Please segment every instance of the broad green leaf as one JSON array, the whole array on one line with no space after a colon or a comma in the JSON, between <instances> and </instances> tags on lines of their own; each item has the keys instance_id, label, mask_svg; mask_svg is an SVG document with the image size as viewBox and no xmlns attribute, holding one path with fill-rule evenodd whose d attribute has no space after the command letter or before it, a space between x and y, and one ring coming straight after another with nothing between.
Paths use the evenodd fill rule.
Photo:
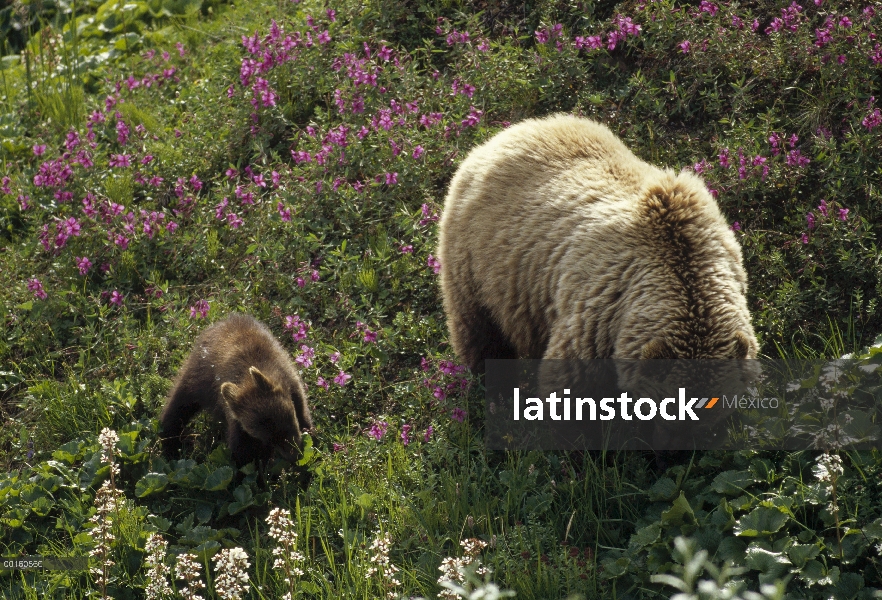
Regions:
<instances>
[{"instance_id":1,"label":"broad green leaf","mask_svg":"<svg viewBox=\"0 0 882 600\"><path fill-rule=\"evenodd\" d=\"M208 491L219 491L227 488L233 477L234 471L231 467L225 465L217 469L206 478L203 485L203 488Z\"/></svg>"},{"instance_id":2,"label":"broad green leaf","mask_svg":"<svg viewBox=\"0 0 882 600\"><path fill-rule=\"evenodd\" d=\"M673 503L671 509L662 513L661 518L664 525L670 526L693 525L696 523L695 515L690 505L681 490L679 497Z\"/></svg>"},{"instance_id":3,"label":"broad green leaf","mask_svg":"<svg viewBox=\"0 0 882 600\"><path fill-rule=\"evenodd\" d=\"M142 498L152 494L164 491L168 484L169 480L168 476L162 473L156 473L152 472L147 474L136 483L135 492L137 497Z\"/></svg>"},{"instance_id":4,"label":"broad green leaf","mask_svg":"<svg viewBox=\"0 0 882 600\"><path fill-rule=\"evenodd\" d=\"M55 503L52 499L47 496L43 496L30 503L30 508L37 516L44 517L48 515Z\"/></svg>"},{"instance_id":5,"label":"broad green leaf","mask_svg":"<svg viewBox=\"0 0 882 600\"><path fill-rule=\"evenodd\" d=\"M663 477L655 482L651 487L649 491L649 499L652 501L672 501L676 496L678 488L675 482L671 478Z\"/></svg>"},{"instance_id":6,"label":"broad green leaf","mask_svg":"<svg viewBox=\"0 0 882 600\"><path fill-rule=\"evenodd\" d=\"M719 474L714 480L711 485L712 489L718 493L727 495L736 496L742 493L748 487L757 481L755 477L750 471L740 471L730 470Z\"/></svg>"},{"instance_id":7,"label":"broad green leaf","mask_svg":"<svg viewBox=\"0 0 882 600\"><path fill-rule=\"evenodd\" d=\"M749 547L746 552L745 559L745 565L749 568L761 572L760 581L769 583L783 575L791 564L790 560L782 553L772 552L763 548L757 547Z\"/></svg>"},{"instance_id":8,"label":"broad green leaf","mask_svg":"<svg viewBox=\"0 0 882 600\"><path fill-rule=\"evenodd\" d=\"M788 520L790 516L776 508L760 506L738 520L734 529L735 534L741 536L752 537L768 535L777 532Z\"/></svg>"},{"instance_id":9,"label":"broad green leaf","mask_svg":"<svg viewBox=\"0 0 882 600\"><path fill-rule=\"evenodd\" d=\"M22 526L30 511L28 509L19 507L6 512L0 519L0 523L12 528L18 528Z\"/></svg>"},{"instance_id":10,"label":"broad green leaf","mask_svg":"<svg viewBox=\"0 0 882 600\"><path fill-rule=\"evenodd\" d=\"M787 555L795 567L799 569L803 568L809 560L813 559L818 556L820 550L818 546L814 544L793 544L787 551Z\"/></svg>"},{"instance_id":11,"label":"broad green leaf","mask_svg":"<svg viewBox=\"0 0 882 600\"><path fill-rule=\"evenodd\" d=\"M609 558L602 561L603 571L601 575L601 579L609 579L619 577L626 573L631 562L629 558L624 557L616 559Z\"/></svg>"},{"instance_id":12,"label":"broad green leaf","mask_svg":"<svg viewBox=\"0 0 882 600\"><path fill-rule=\"evenodd\" d=\"M842 574L840 579L833 589L833 598L836 600L854 600L865 586L864 577L858 573L848 572Z\"/></svg>"},{"instance_id":13,"label":"broad green leaf","mask_svg":"<svg viewBox=\"0 0 882 600\"><path fill-rule=\"evenodd\" d=\"M654 523L638 530L635 534L631 536L630 543L632 546L645 547L655 542L659 539L661 532L661 527L658 523Z\"/></svg>"}]
</instances>

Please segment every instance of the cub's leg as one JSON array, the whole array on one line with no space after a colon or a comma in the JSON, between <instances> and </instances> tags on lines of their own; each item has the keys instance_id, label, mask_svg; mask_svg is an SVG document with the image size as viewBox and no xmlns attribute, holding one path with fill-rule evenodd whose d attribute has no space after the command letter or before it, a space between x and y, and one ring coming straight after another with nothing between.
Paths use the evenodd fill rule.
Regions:
<instances>
[{"instance_id":1,"label":"cub's leg","mask_svg":"<svg viewBox=\"0 0 882 600\"><path fill-rule=\"evenodd\" d=\"M174 388L160 416L160 424L162 439L163 452L168 457L176 456L180 451L182 446L181 433L188 422L201 410L200 397L192 392L184 382L180 382Z\"/></svg>"}]
</instances>

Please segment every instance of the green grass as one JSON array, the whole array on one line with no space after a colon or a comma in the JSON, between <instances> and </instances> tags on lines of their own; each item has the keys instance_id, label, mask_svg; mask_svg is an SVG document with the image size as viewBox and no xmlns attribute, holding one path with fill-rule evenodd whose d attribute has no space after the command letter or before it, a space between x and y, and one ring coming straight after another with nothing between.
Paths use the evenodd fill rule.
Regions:
<instances>
[{"instance_id":1,"label":"green grass","mask_svg":"<svg viewBox=\"0 0 882 600\"><path fill-rule=\"evenodd\" d=\"M369 574L374 540L388 532L402 595L436 597L442 559L463 556L461 541L477 537L488 544L479 558L497 584L523 598L657 598L696 591L696 569L709 577L726 562L746 569L716 578L754 591L777 580L791 597L851 599L878 596L882 534L879 452L841 452L843 474L821 481L816 453L697 453L659 472L655 457L637 453L488 452L482 439L483 391L475 378L454 370L434 269L437 218L450 177L468 151L513 121L566 110L604 121L641 157L656 164L701 171L742 243L750 281L748 300L766 357L831 358L858 352L876 361L879 348L864 351L882 331L882 266L876 241L882 225L880 157L873 96L882 96L874 39L880 23L857 3L805 5L794 31L764 32L790 3L760 2L737 5L614 2L497 4L391 0L337 3L333 21L324 4L305 2L134 2L122 18L111 4L77 3L73 15L48 11L2 51L21 53L0 63L0 177L0 299L3 321L0 349L0 555L84 555L93 548L94 495L109 473L96 439L104 426L118 431L119 487L127 497L116 518L110 596L144 598L144 546L149 533L162 532L173 554L194 552L206 566L221 548L243 546L250 556L251 598L279 598L287 589L274 565L266 517L272 507L290 509L304 557L297 598L374 598L386 593L388 580ZM159 456L157 416L176 372L202 328L233 311L249 312L266 323L295 358L313 348L313 365L303 370L317 422L309 464L268 476L231 467L221 427L202 415L193 425L194 450L185 460L169 462ZM86 572L0 572L0 590L6 598L85 598L97 588ZM264 71L254 70L247 35L267 46L274 19L284 37L298 31L301 41ZM629 30L625 16L642 27L608 50L609 32ZM285 323L295 315L306 324L302 340ZM816 33L835 10L828 43Z\"/></svg>"}]
</instances>

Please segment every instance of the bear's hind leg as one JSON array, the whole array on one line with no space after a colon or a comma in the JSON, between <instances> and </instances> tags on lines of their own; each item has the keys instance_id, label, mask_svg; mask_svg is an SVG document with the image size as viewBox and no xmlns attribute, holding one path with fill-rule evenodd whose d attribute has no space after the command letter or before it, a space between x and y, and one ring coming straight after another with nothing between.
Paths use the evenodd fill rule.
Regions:
<instances>
[{"instance_id":1,"label":"bear's hind leg","mask_svg":"<svg viewBox=\"0 0 882 600\"><path fill-rule=\"evenodd\" d=\"M454 349L467 366L475 373L483 373L485 369L485 360L492 359L518 359L518 353L516 349L494 320L489 310L480 306L473 306L466 310L452 311L448 323Z\"/></svg>"}]
</instances>

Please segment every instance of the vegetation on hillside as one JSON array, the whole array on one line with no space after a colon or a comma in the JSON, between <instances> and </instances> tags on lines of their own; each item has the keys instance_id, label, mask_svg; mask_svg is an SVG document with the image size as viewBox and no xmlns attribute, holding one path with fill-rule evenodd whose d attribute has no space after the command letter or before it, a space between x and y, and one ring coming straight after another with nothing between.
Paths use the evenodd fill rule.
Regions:
<instances>
[{"instance_id":1,"label":"vegetation on hillside","mask_svg":"<svg viewBox=\"0 0 882 600\"><path fill-rule=\"evenodd\" d=\"M704 176L743 245L750 281L749 304L766 356L832 358L851 351L878 362L882 321L880 113L881 7L870 2L540 1L527 3L417 0L201 2L197 0L14 3L0 12L0 102L0 299L4 324L0 344L0 555L93 556L101 571L0 571L0 588L8 598L108 596L142 598L202 577L209 598L240 581L222 574L245 568L248 598L277 598L288 592L299 598L433 597L444 592L438 577L458 578L453 558L522 598L695 596L877 598L882 574L882 460L877 452L699 453L657 474L653 457L640 454L488 453L481 442L482 389L449 349L437 283L436 228L448 180L469 149L518 119L566 110L605 122L642 158L657 165L692 169ZM238 471L230 462L221 427L202 415L193 429L194 450L182 461L160 458L157 418L173 377L201 328L235 310L255 315L275 332L303 370L317 425L301 465L276 464L266 482L252 466ZM176 558L190 554L189 577L175 577ZM274 569L276 544L284 545L283 564Z\"/></svg>"}]
</instances>

